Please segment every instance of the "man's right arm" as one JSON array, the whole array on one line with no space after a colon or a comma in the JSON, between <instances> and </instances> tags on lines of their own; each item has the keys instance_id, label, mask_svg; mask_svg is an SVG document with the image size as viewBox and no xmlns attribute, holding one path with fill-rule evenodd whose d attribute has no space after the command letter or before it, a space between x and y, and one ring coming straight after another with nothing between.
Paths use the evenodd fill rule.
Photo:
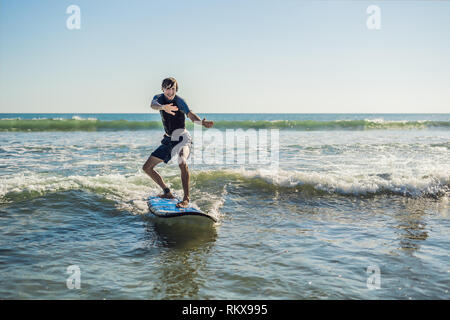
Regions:
<instances>
[{"instance_id":1,"label":"man's right arm","mask_svg":"<svg viewBox=\"0 0 450 320\"><path fill-rule=\"evenodd\" d=\"M155 96L152 101L151 104L151 108L155 110L162 110L172 115L175 115L174 111L176 111L179 109L171 103L170 104L162 105L158 102L158 96Z\"/></svg>"},{"instance_id":2,"label":"man's right arm","mask_svg":"<svg viewBox=\"0 0 450 320\"><path fill-rule=\"evenodd\" d=\"M151 104L151 108L155 110L161 110L163 109L163 105L160 104L157 99L158 99L157 96L155 96L152 101Z\"/></svg>"}]
</instances>

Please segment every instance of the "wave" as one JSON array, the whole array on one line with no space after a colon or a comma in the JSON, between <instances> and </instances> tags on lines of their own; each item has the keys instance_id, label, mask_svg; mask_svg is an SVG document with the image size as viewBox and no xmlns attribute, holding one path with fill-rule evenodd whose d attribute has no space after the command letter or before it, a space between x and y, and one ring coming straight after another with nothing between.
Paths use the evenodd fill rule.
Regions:
<instances>
[{"instance_id":1,"label":"wave","mask_svg":"<svg viewBox=\"0 0 450 320\"><path fill-rule=\"evenodd\" d=\"M341 120L329 121L295 120L255 121L215 121L214 127L218 129L270 129L291 130L306 131L329 130L408 130L413 129L450 128L450 121L387 121L380 119L369 120L368 118L363 120ZM105 131L142 130L161 129L162 125L161 121L138 121L118 120L104 121L93 118L85 119L78 117L74 117L71 119L64 119L60 118L48 119L0 119L0 131L79 131ZM189 121L185 123L188 129L193 129L193 123Z\"/></svg>"},{"instance_id":2,"label":"wave","mask_svg":"<svg viewBox=\"0 0 450 320\"><path fill-rule=\"evenodd\" d=\"M303 193L313 196L325 196L330 195L351 196L397 195L407 197L426 197L437 198L450 196L450 175L446 173L434 173L419 177L396 175L386 173L359 175L334 174L313 172L255 170L249 171L242 169L236 170L206 171L196 174L193 179L205 184L210 180L233 184L243 191L252 193L263 192Z\"/></svg>"},{"instance_id":3,"label":"wave","mask_svg":"<svg viewBox=\"0 0 450 320\"><path fill-rule=\"evenodd\" d=\"M315 197L330 197L338 196L353 197L385 195L395 195L405 197L441 198L450 196L450 173L431 173L425 176L417 177L385 173L360 175L351 175L277 170L279 172L266 170L225 169L225 170L191 172L191 185L192 195L196 194L199 198L200 203L206 201L209 210L219 211L214 207L223 205L223 197L227 192L243 195L255 195L265 197L277 194L286 194L292 197L310 196ZM138 213L144 213L148 212L145 200L150 194L155 194L161 190L142 172L132 174L112 174L92 176L86 176L74 175L65 177L32 173L22 173L1 179L0 192L0 204L14 203L54 193L75 190L80 190L94 193L104 198L115 202L119 208ZM178 194L182 194L182 190L179 175L175 174L164 178Z\"/></svg>"},{"instance_id":4,"label":"wave","mask_svg":"<svg viewBox=\"0 0 450 320\"><path fill-rule=\"evenodd\" d=\"M60 119L57 118L53 119L4 119L0 120L0 131L50 131L101 131L144 130L163 128L161 122L152 121L148 122L142 121L133 121L121 120L103 121L95 119L83 119L79 118L67 119Z\"/></svg>"},{"instance_id":5,"label":"wave","mask_svg":"<svg viewBox=\"0 0 450 320\"><path fill-rule=\"evenodd\" d=\"M25 172L6 178L0 178L0 205L16 203L53 194L75 191L81 191L95 194L108 201L112 201L119 210L125 210L137 214L148 214L148 208L146 199L151 195L156 195L162 191L143 173L127 174L111 174L91 176L72 175L68 176L41 174L29 172ZM223 204L223 195L225 191L222 187L222 191L215 194L211 194L207 191L201 191L202 195L201 199L207 199L207 202L200 200L202 208L219 219L223 215L218 211ZM172 188L177 195L182 195L181 184L178 188ZM196 200L191 203L198 207ZM170 177L166 181L174 181ZM179 180L178 174L175 179Z\"/></svg>"}]
</instances>

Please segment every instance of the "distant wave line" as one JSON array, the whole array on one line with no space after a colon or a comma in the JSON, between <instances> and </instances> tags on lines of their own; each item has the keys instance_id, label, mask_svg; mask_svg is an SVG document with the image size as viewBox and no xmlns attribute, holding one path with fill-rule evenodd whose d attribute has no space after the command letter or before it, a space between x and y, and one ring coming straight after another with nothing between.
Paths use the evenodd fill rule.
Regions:
<instances>
[{"instance_id":1,"label":"distant wave line","mask_svg":"<svg viewBox=\"0 0 450 320\"><path fill-rule=\"evenodd\" d=\"M432 121L428 120L418 121L384 121L363 119L365 120L340 120L326 121L304 120L281 120L267 121L263 120L253 121L249 120L241 121L227 121L223 120L215 121L214 127L218 129L272 129L306 131L335 130L352 130L356 131L369 130L403 130L418 129L441 128L450 128L450 121ZM95 119L89 119L74 118L70 119L0 119L0 131L109 131L136 130L149 130L162 128L162 121L142 121L114 120L106 121ZM193 129L193 122L187 121L185 126L189 129Z\"/></svg>"}]
</instances>

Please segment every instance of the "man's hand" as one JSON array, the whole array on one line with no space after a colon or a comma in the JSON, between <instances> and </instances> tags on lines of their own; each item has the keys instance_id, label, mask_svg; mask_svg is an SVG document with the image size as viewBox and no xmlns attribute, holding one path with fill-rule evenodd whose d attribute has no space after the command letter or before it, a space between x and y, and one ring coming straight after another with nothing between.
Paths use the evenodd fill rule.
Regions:
<instances>
[{"instance_id":1,"label":"man's hand","mask_svg":"<svg viewBox=\"0 0 450 320\"><path fill-rule=\"evenodd\" d=\"M163 110L167 113L172 114L170 115L175 115L174 111L178 111L178 108L175 106L173 106L173 103L169 103L171 104L167 104L162 106L162 110Z\"/></svg>"},{"instance_id":2,"label":"man's hand","mask_svg":"<svg viewBox=\"0 0 450 320\"><path fill-rule=\"evenodd\" d=\"M207 128L211 128L213 126L214 122L212 121L207 121L206 118L203 118L202 123L203 126Z\"/></svg>"}]
</instances>

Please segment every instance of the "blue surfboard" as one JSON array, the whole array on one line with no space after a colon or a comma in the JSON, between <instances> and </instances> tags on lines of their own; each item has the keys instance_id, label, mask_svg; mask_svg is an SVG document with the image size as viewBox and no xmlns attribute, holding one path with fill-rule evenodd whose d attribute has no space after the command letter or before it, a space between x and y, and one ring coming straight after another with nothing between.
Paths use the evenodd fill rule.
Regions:
<instances>
[{"instance_id":1,"label":"blue surfboard","mask_svg":"<svg viewBox=\"0 0 450 320\"><path fill-rule=\"evenodd\" d=\"M176 204L182 200L177 198L171 199L166 199L155 196L150 196L148 199L148 205L149 209L155 216L163 218L175 218L180 217L195 216L202 217L206 219L210 219L215 222L217 222L216 218L193 207L190 203L187 208L182 208L176 207Z\"/></svg>"}]
</instances>

